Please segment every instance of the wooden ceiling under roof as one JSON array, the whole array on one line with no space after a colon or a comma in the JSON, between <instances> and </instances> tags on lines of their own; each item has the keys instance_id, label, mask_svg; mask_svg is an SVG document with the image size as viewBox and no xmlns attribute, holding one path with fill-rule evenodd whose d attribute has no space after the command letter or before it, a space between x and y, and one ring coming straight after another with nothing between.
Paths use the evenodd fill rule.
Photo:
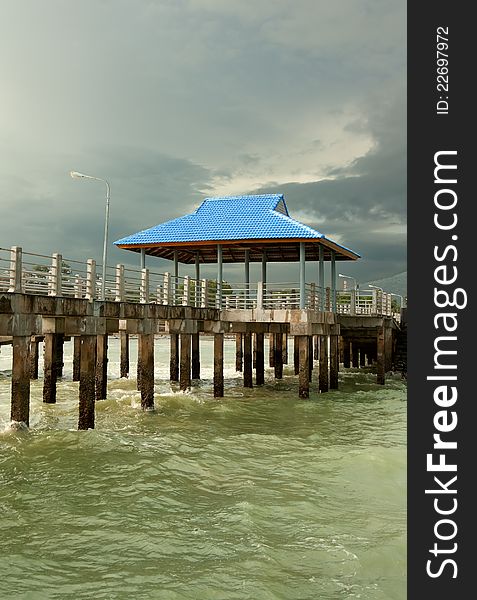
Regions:
<instances>
[{"instance_id":1,"label":"wooden ceiling under roof","mask_svg":"<svg viewBox=\"0 0 477 600\"><path fill-rule=\"evenodd\" d=\"M256 240L232 240L221 242L180 242L161 244L127 245L122 248L140 253L143 248L148 256L154 256L170 260L174 260L174 251L178 250L178 261L185 264L194 264L197 254L201 264L217 263L217 244L222 245L222 257L223 263L245 263L245 252L248 248L250 262L261 262L264 251L268 262L298 262L300 258L300 242L305 242L305 253L306 261L319 261L319 247L323 247L325 261L330 261L333 250L335 254L335 261L357 260L360 256L324 238L318 239L282 239Z\"/></svg>"}]
</instances>

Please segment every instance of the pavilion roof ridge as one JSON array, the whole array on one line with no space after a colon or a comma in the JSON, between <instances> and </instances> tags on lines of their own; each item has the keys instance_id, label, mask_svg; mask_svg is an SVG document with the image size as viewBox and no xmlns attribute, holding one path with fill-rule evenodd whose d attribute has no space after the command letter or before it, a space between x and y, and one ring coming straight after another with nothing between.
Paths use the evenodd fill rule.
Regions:
<instances>
[{"instance_id":1,"label":"pavilion roof ridge","mask_svg":"<svg viewBox=\"0 0 477 600\"><path fill-rule=\"evenodd\" d=\"M226 208L227 212L231 214L238 212L256 212L260 210L264 211L269 210L280 212L279 208L280 204L284 214L289 215L285 200L283 194L243 194L241 195L209 197L205 198L193 214L200 214L204 212L217 211L217 206Z\"/></svg>"},{"instance_id":2,"label":"pavilion roof ridge","mask_svg":"<svg viewBox=\"0 0 477 600\"><path fill-rule=\"evenodd\" d=\"M313 228L296 220L288 215L286 215L277 211L274 211L279 218L282 218L297 225L311 233L312 237L321 238L326 238L325 234L324 234Z\"/></svg>"}]
</instances>

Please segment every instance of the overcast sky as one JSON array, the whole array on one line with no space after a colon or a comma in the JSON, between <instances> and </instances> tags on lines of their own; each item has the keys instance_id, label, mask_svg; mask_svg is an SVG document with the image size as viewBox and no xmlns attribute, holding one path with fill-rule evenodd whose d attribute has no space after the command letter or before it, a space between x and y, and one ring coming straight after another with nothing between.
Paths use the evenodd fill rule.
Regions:
<instances>
[{"instance_id":1,"label":"overcast sky","mask_svg":"<svg viewBox=\"0 0 477 600\"><path fill-rule=\"evenodd\" d=\"M106 0L0 0L0 247L20 245L26 250L49 254L58 251L71 258L102 257L105 189L100 182L70 179L70 169L109 179L111 186L110 241L192 211L204 197L265 191L284 192L290 214L363 255L362 260L338 267L364 282L406 270L406 22L405 0ZM110 246L108 263L139 261L137 256ZM165 262L149 258L148 263L164 270Z\"/></svg>"}]
</instances>

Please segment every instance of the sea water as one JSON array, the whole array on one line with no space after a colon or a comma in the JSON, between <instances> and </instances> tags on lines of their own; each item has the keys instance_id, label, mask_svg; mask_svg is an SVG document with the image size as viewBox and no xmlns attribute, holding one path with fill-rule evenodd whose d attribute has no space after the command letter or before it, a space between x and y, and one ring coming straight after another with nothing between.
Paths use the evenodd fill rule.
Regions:
<instances>
[{"instance_id":1,"label":"sea water","mask_svg":"<svg viewBox=\"0 0 477 600\"><path fill-rule=\"evenodd\" d=\"M399 376L388 377L385 386L378 386L371 370L348 369L340 372L339 390L319 395L313 381L309 400L300 400L292 365L285 366L283 380L273 380L273 370L267 370L265 386L245 389L235 367L235 341L225 341L225 397L217 400L212 395L213 342L209 337L201 339L201 380L186 394L168 381L169 359L168 338L158 338L155 344L155 411L143 412L134 379L119 379L119 342L110 338L108 399L96 403L96 430L77 431L78 383L72 381L72 343L65 343L65 377L59 382L56 405L42 404L42 380L32 381L30 430L10 426L11 347L2 346L0 357L0 599L71 599L258 600L405 599L406 572L406 386ZM136 341L131 339L131 374L135 374Z\"/></svg>"}]
</instances>

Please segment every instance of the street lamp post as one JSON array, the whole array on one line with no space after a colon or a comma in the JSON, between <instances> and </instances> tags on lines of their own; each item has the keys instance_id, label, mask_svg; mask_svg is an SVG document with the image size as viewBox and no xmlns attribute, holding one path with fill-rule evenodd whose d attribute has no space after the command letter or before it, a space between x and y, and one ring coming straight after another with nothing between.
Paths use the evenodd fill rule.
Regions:
<instances>
[{"instance_id":1,"label":"street lamp post","mask_svg":"<svg viewBox=\"0 0 477 600\"><path fill-rule=\"evenodd\" d=\"M402 309L404 305L404 299L402 295L395 293L390 293L391 296L395 296L400 298L400 308Z\"/></svg>"},{"instance_id":2,"label":"street lamp post","mask_svg":"<svg viewBox=\"0 0 477 600\"><path fill-rule=\"evenodd\" d=\"M356 310L357 300L359 304L359 298L357 298L358 294L358 286L357 282L355 278L338 272L338 276L345 279L351 279L353 282L353 289L350 294L350 315L356 315Z\"/></svg>"},{"instance_id":3,"label":"street lamp post","mask_svg":"<svg viewBox=\"0 0 477 600\"><path fill-rule=\"evenodd\" d=\"M350 276L339 273L338 274L339 277L353 280L354 288L354 290L357 290L357 283L355 278Z\"/></svg>"},{"instance_id":4,"label":"street lamp post","mask_svg":"<svg viewBox=\"0 0 477 600\"><path fill-rule=\"evenodd\" d=\"M103 252L102 275L101 296L101 300L105 300L106 271L107 257L108 230L109 226L109 216L110 194L110 185L107 180L97 177L80 173L72 170L69 175L73 178L80 178L91 179L101 181L106 184L106 196L105 219L104 233Z\"/></svg>"},{"instance_id":5,"label":"street lamp post","mask_svg":"<svg viewBox=\"0 0 477 600\"><path fill-rule=\"evenodd\" d=\"M381 310L382 310L384 294L384 291L382 287L371 284L368 284L370 288L380 290L381 294L380 300ZM376 309L377 311L378 296L373 294L375 297L373 300L373 304L376 304Z\"/></svg>"}]
</instances>

